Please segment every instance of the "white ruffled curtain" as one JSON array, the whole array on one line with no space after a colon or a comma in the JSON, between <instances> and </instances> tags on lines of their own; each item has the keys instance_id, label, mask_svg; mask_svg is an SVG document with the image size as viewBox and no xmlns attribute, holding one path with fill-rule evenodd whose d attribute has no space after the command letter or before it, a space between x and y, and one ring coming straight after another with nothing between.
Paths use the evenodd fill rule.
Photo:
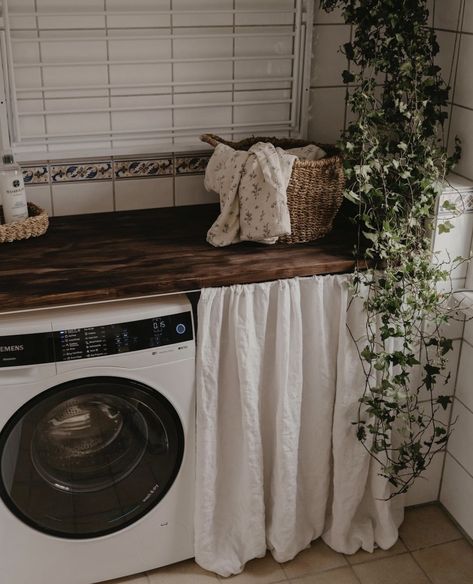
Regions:
<instances>
[{"instance_id":1,"label":"white ruffled curtain","mask_svg":"<svg viewBox=\"0 0 473 584\"><path fill-rule=\"evenodd\" d=\"M195 560L204 568L225 576L240 572L248 560L263 556L269 548L277 562L287 562L319 536L336 551L351 554L361 548L370 552L377 546L387 549L396 542L403 512L400 498L384 501L390 492L386 480L378 476L378 467L356 438L352 422L357 419L358 401L364 386L364 377L356 348L346 325L357 338L364 334L365 318L361 300L350 301L347 275L307 278L203 290L198 309L199 324L197 370L197 465L195 535Z\"/></svg>"}]
</instances>

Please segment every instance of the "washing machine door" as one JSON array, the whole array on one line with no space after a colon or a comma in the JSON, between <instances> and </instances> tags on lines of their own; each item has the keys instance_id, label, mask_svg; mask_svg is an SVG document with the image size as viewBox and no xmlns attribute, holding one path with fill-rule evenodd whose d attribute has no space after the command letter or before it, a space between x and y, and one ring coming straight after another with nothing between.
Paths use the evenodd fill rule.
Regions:
<instances>
[{"instance_id":1,"label":"washing machine door","mask_svg":"<svg viewBox=\"0 0 473 584\"><path fill-rule=\"evenodd\" d=\"M9 420L0 436L1 477L0 496L13 513L27 524L42 532L66 538L91 538L115 532L136 521L153 508L172 486L182 462L184 447L184 433L178 414L169 401L157 391L137 382L121 378L99 377L75 380L48 390L26 404Z\"/></svg>"}]
</instances>

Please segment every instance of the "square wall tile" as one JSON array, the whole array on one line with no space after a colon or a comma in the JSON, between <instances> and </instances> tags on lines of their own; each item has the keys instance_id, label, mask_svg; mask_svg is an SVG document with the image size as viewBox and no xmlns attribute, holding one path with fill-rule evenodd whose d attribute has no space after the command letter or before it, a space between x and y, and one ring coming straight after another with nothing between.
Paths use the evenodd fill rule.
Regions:
<instances>
[{"instance_id":1,"label":"square wall tile","mask_svg":"<svg viewBox=\"0 0 473 584\"><path fill-rule=\"evenodd\" d=\"M473 477L471 476L447 453L446 462L440 499L441 502L453 517L471 538L473 538L473 505L471 504L473 500Z\"/></svg>"},{"instance_id":2,"label":"square wall tile","mask_svg":"<svg viewBox=\"0 0 473 584\"><path fill-rule=\"evenodd\" d=\"M473 33L473 4L471 0L467 0L465 5L465 9L463 21L463 29L462 27L463 32Z\"/></svg>"},{"instance_id":3,"label":"square wall tile","mask_svg":"<svg viewBox=\"0 0 473 584\"><path fill-rule=\"evenodd\" d=\"M135 179L115 181L115 203L117 211L139 209L155 208L173 206L173 177L167 177L165 178Z\"/></svg>"},{"instance_id":4,"label":"square wall tile","mask_svg":"<svg viewBox=\"0 0 473 584\"><path fill-rule=\"evenodd\" d=\"M87 182L62 183L52 184L52 194L54 210L55 215L68 215L107 212L114 210L113 194L113 186L112 181L104 181L96 180Z\"/></svg>"},{"instance_id":5,"label":"square wall tile","mask_svg":"<svg viewBox=\"0 0 473 584\"><path fill-rule=\"evenodd\" d=\"M452 415L453 431L448 446L448 451L473 477L473 412L469 410L457 399L455 399Z\"/></svg>"},{"instance_id":6,"label":"square wall tile","mask_svg":"<svg viewBox=\"0 0 473 584\"><path fill-rule=\"evenodd\" d=\"M34 185L36 186L26 187L26 195L28 201L36 204L47 212L49 216L53 216L51 189L50 185Z\"/></svg>"},{"instance_id":7,"label":"square wall tile","mask_svg":"<svg viewBox=\"0 0 473 584\"><path fill-rule=\"evenodd\" d=\"M343 24L344 20L341 9L337 7L333 10L331 12L327 12L320 7L320 2L316 1L314 7L314 24Z\"/></svg>"},{"instance_id":8,"label":"square wall tile","mask_svg":"<svg viewBox=\"0 0 473 584\"><path fill-rule=\"evenodd\" d=\"M462 157L454 171L473 181L473 111L455 105L452 110L452 114L449 137L449 150L453 151L454 140L457 135L462 141Z\"/></svg>"},{"instance_id":9,"label":"square wall tile","mask_svg":"<svg viewBox=\"0 0 473 584\"><path fill-rule=\"evenodd\" d=\"M324 143L334 143L340 139L344 127L346 102L345 101L346 91L344 87L338 87L334 88L317 88L311 89L311 96L309 110L309 139Z\"/></svg>"},{"instance_id":10,"label":"square wall tile","mask_svg":"<svg viewBox=\"0 0 473 584\"><path fill-rule=\"evenodd\" d=\"M471 345L473 346L473 319L471 318L470 318L465 321L463 339Z\"/></svg>"},{"instance_id":11,"label":"square wall tile","mask_svg":"<svg viewBox=\"0 0 473 584\"><path fill-rule=\"evenodd\" d=\"M460 363L456 388L456 395L462 402L465 405L471 410L473 410L473 393L472 389L473 371L473 347L465 341L462 344Z\"/></svg>"},{"instance_id":12,"label":"square wall tile","mask_svg":"<svg viewBox=\"0 0 473 584\"><path fill-rule=\"evenodd\" d=\"M440 46L440 50L435 59L436 65L441 66L441 74L446 83L454 84L455 80L455 71L458 54L456 43L457 33L444 31L437 31L437 40Z\"/></svg>"},{"instance_id":13,"label":"square wall tile","mask_svg":"<svg viewBox=\"0 0 473 584\"><path fill-rule=\"evenodd\" d=\"M204 184L204 175L194 175L192 176L177 176L175 180L175 202L176 206L187 205L206 204L219 202L219 197L216 193L206 191Z\"/></svg>"},{"instance_id":14,"label":"square wall tile","mask_svg":"<svg viewBox=\"0 0 473 584\"><path fill-rule=\"evenodd\" d=\"M454 98L455 104L466 107L473 108L473 70L471 63L473 52L473 35L462 35L458 63L458 69L455 82L455 91Z\"/></svg>"},{"instance_id":15,"label":"square wall tile","mask_svg":"<svg viewBox=\"0 0 473 584\"><path fill-rule=\"evenodd\" d=\"M342 71L348 68L348 63L346 57L341 51L341 46L350 41L350 26L346 25L334 25L332 26L315 26L313 40L313 53L311 79L311 86L314 87L342 85L343 81L342 76Z\"/></svg>"},{"instance_id":16,"label":"square wall tile","mask_svg":"<svg viewBox=\"0 0 473 584\"><path fill-rule=\"evenodd\" d=\"M463 0L436 0L435 5L435 15L434 24L435 28L445 29L454 31L458 30L461 24L461 12Z\"/></svg>"}]
</instances>

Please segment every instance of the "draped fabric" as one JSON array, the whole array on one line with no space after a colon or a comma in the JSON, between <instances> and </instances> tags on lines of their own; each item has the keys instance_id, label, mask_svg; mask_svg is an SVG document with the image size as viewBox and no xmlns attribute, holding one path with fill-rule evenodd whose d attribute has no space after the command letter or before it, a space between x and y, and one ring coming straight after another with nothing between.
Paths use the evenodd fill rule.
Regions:
<instances>
[{"instance_id":1,"label":"draped fabric","mask_svg":"<svg viewBox=\"0 0 473 584\"><path fill-rule=\"evenodd\" d=\"M320 536L335 551L351 554L361 548L371 552L376 545L386 550L396 542L403 513L400 498L385 501L390 493L387 481L379 476L379 468L356 438L354 425L365 380L354 339L364 336L366 319L361 299L349 300L348 275L307 278L203 290L198 309L197 406L197 455L195 541L196 561L204 568L225 576L240 572L248 560L264 556L268 548L278 562L288 561Z\"/></svg>"}]
</instances>

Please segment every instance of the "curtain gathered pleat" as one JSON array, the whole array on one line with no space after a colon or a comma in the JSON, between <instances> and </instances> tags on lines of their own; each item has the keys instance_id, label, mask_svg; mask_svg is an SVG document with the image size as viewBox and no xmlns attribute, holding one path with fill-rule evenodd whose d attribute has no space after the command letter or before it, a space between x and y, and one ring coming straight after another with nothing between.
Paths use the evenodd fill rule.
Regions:
<instances>
[{"instance_id":1,"label":"curtain gathered pleat","mask_svg":"<svg viewBox=\"0 0 473 584\"><path fill-rule=\"evenodd\" d=\"M288 561L319 536L336 551L351 554L361 548L371 552L375 546L387 549L395 543L403 512L401 499L386 500L390 492L387 481L378 475L379 468L356 438L354 426L365 379L354 339L362 338L365 332L366 317L361 299L351 299L348 275L307 278L203 290L198 309L197 404L197 455L195 541L196 560L204 568L225 576L240 572L247 561L264 555L269 548L278 562Z\"/></svg>"}]
</instances>

